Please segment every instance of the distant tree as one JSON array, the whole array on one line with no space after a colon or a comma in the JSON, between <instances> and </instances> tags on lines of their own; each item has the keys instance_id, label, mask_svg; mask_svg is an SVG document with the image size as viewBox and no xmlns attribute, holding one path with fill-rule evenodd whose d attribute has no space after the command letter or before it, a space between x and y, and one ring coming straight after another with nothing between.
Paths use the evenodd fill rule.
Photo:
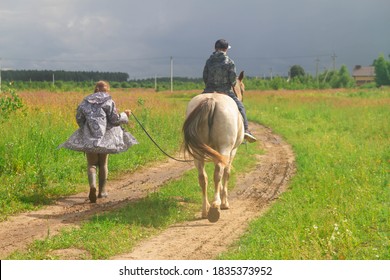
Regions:
<instances>
[{"instance_id":1,"label":"distant tree","mask_svg":"<svg viewBox=\"0 0 390 280\"><path fill-rule=\"evenodd\" d=\"M386 60L383 54L380 54L378 58L374 60L373 64L375 68L375 81L378 87L379 86L386 85L390 85L390 62Z\"/></svg>"},{"instance_id":2,"label":"distant tree","mask_svg":"<svg viewBox=\"0 0 390 280\"><path fill-rule=\"evenodd\" d=\"M291 79L295 78L296 77L303 77L305 76L305 72L302 66L298 65L293 65L290 69L290 75Z\"/></svg>"},{"instance_id":3,"label":"distant tree","mask_svg":"<svg viewBox=\"0 0 390 280\"><path fill-rule=\"evenodd\" d=\"M352 77L351 77L348 69L346 65L342 65L339 71L330 71L324 76L326 77L323 81L324 83L328 83L332 88L348 88L353 86L354 85L354 81Z\"/></svg>"},{"instance_id":4,"label":"distant tree","mask_svg":"<svg viewBox=\"0 0 390 280\"><path fill-rule=\"evenodd\" d=\"M352 85L353 81L353 80L350 75L348 68L347 69L346 65L342 65L338 73L338 87L343 88L349 87Z\"/></svg>"}]
</instances>

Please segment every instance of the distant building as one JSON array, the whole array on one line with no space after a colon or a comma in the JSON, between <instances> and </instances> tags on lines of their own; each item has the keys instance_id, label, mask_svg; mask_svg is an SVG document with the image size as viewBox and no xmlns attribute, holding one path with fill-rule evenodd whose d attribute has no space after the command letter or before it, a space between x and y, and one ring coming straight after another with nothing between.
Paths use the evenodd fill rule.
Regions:
<instances>
[{"instance_id":1,"label":"distant building","mask_svg":"<svg viewBox=\"0 0 390 280\"><path fill-rule=\"evenodd\" d=\"M375 67L373 66L366 66L356 65L353 70L352 75L355 81L358 86L368 83L375 82Z\"/></svg>"}]
</instances>

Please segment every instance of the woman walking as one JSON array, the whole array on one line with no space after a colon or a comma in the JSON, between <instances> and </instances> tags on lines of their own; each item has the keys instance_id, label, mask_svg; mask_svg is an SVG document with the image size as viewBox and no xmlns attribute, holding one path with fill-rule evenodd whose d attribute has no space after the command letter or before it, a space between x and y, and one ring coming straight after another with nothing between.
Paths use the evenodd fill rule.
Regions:
<instances>
[{"instance_id":1,"label":"woman walking","mask_svg":"<svg viewBox=\"0 0 390 280\"><path fill-rule=\"evenodd\" d=\"M122 113L118 113L114 102L108 92L110 91L109 83L105 81L100 81L96 83L94 93L85 97L77 108L76 119L79 129L64 143L58 146L69 149L86 153L88 167L87 170L89 184L90 188L89 197L90 202L95 203L98 198L107 197L106 185L108 173L108 155L127 151L131 146L138 143L136 139L128 132L124 131L120 125L128 123L131 110L126 110ZM96 195L97 187L96 189L97 173L98 175L98 195Z\"/></svg>"}]
</instances>

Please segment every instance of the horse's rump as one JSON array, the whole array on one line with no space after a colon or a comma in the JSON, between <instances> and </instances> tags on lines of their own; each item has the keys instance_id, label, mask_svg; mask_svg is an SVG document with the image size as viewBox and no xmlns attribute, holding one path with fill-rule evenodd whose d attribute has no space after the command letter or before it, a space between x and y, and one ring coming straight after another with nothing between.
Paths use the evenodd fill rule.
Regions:
<instances>
[{"instance_id":1,"label":"horse's rump","mask_svg":"<svg viewBox=\"0 0 390 280\"><path fill-rule=\"evenodd\" d=\"M227 163L225 157L218 152L207 144L207 141L210 136L210 130L212 129L214 117L216 106L216 102L214 98L207 97L198 104L187 117L185 121L183 126L184 140L184 150L190 154L195 158L208 160L217 163L223 163L224 165Z\"/></svg>"}]
</instances>

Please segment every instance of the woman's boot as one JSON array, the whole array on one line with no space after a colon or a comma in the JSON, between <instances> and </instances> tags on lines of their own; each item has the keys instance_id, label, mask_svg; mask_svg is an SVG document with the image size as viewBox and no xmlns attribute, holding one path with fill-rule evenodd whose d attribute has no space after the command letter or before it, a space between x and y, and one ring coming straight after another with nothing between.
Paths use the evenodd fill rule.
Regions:
<instances>
[{"instance_id":1,"label":"woman's boot","mask_svg":"<svg viewBox=\"0 0 390 280\"><path fill-rule=\"evenodd\" d=\"M104 180L99 179L99 189L98 198L103 198L108 196L108 194L106 190L106 184L107 180L104 179Z\"/></svg>"},{"instance_id":2,"label":"woman's boot","mask_svg":"<svg viewBox=\"0 0 390 280\"><path fill-rule=\"evenodd\" d=\"M90 185L89 199L91 203L96 203L97 198L96 195L96 173L88 173L89 187Z\"/></svg>"}]
</instances>

